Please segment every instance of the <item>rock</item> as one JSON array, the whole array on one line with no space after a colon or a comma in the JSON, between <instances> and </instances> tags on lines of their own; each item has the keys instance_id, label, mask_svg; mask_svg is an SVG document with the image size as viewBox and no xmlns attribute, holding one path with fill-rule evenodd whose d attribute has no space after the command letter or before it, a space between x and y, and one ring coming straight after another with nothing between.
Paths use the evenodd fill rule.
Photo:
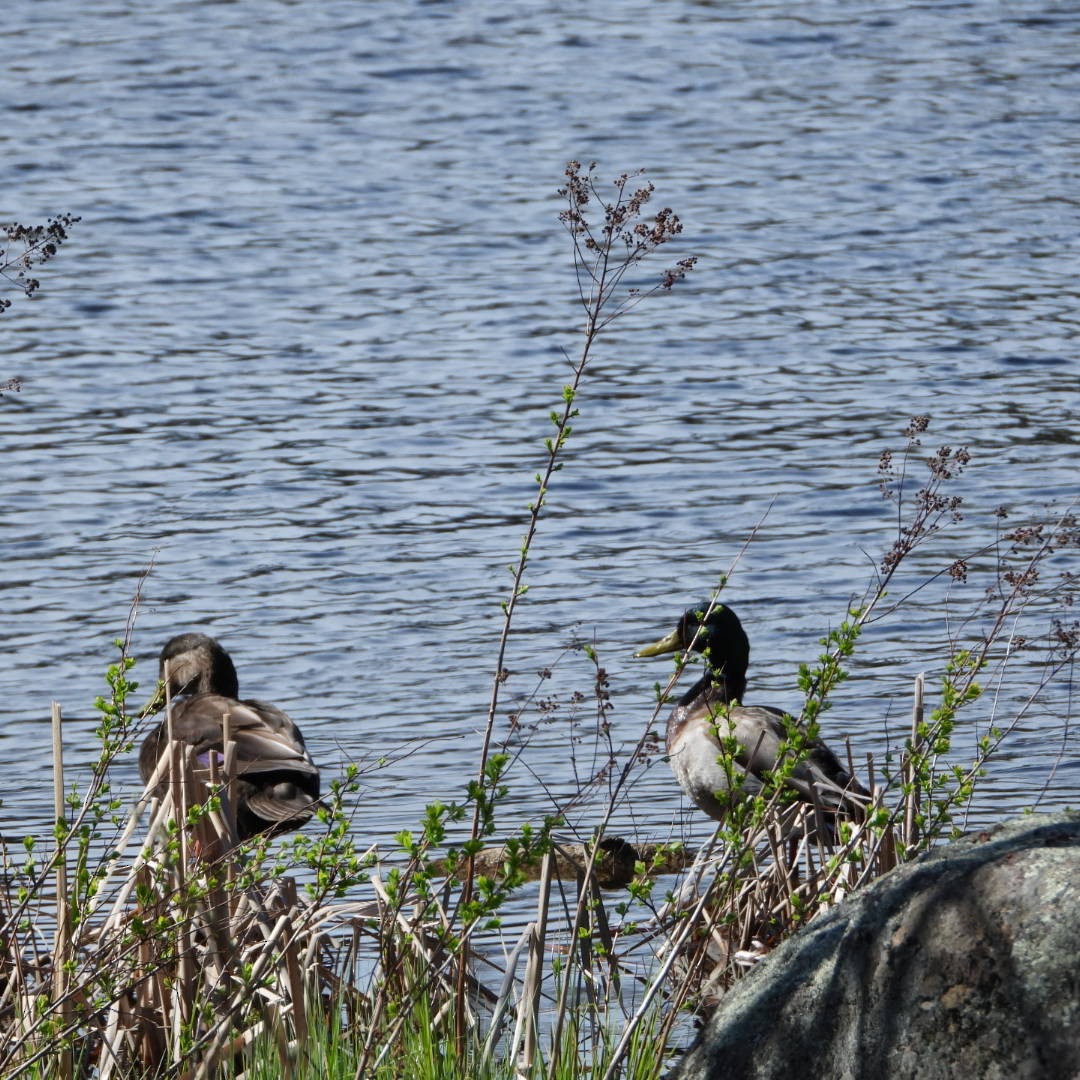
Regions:
<instances>
[{"instance_id":1,"label":"rock","mask_svg":"<svg viewBox=\"0 0 1080 1080\"><path fill-rule=\"evenodd\" d=\"M1080 1075L1080 813L1027 817L963 838L889 874L789 939L728 993L697 1042L672 1074L679 1080L738 1080L743 1077L940 1080L968 1077L983 1080L1076 1080Z\"/></svg>"}]
</instances>

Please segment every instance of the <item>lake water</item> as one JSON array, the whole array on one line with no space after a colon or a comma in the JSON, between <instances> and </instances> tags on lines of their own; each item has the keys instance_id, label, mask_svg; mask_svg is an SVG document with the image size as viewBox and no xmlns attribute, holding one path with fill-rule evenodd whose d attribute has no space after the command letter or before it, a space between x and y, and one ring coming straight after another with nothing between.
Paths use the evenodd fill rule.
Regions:
<instances>
[{"instance_id":1,"label":"lake water","mask_svg":"<svg viewBox=\"0 0 1080 1080\"><path fill-rule=\"evenodd\" d=\"M913 562L895 596L994 537L1000 503L1020 518L1076 497L1080 211L1080 12L1074 3L644 3L203 2L81 4L50 0L7 10L0 219L34 222L61 211L83 216L32 302L17 295L0 321L0 380L22 379L2 400L0 825L8 836L44 827L51 812L50 699L65 705L70 769L91 759L91 710L141 572L153 559L134 638L145 691L162 641L182 629L218 635L237 661L243 692L277 702L298 720L330 777L349 759L366 767L357 831L366 842L416 824L426 800L459 798L477 759L505 597L554 408L581 340L568 241L555 195L567 159L597 160L603 177L642 167L686 227L652 272L694 252L701 260L688 282L642 305L601 339L579 400L581 412L541 524L509 657L497 735L538 684L560 707L523 712L507 820L535 817L563 803L601 762L590 704L590 664L567 646L575 636L593 642L611 681L615 749L632 746L649 726L663 664L631 659L713 586L760 522L726 592L755 643L748 700L799 709L795 675L893 540L897 520L877 491L876 461L915 413L934 417L925 446L968 444L974 459L958 486L967 515ZM942 645L983 594L993 553L974 561L968 586L928 587L870 630L824 727L828 740L879 761L906 729L913 674L941 675ZM1080 782L1070 689L1063 681L1023 717L976 804L976 820L1077 804ZM615 820L623 834L654 839L705 832L658 756L641 768ZM959 738L964 751L990 721L1006 721L1040 676L1039 655L1017 656L998 699L974 705ZM571 809L568 827L586 832L599 817L602 791ZM135 756L116 779L135 787Z\"/></svg>"}]
</instances>

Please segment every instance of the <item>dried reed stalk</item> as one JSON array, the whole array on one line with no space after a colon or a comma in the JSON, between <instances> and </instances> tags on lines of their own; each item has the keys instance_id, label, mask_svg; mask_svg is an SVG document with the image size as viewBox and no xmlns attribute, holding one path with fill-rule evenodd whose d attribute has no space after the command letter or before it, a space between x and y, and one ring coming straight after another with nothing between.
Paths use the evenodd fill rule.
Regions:
<instances>
[{"instance_id":1,"label":"dried reed stalk","mask_svg":"<svg viewBox=\"0 0 1080 1080\"><path fill-rule=\"evenodd\" d=\"M54 788L54 806L58 843L61 848L56 859L56 920L55 941L52 960L53 980L53 1004L57 1007L61 1027L67 1029L71 1022L72 1012L68 992L68 980L71 934L66 855L67 840L65 821L65 793L61 706L55 700L51 705L51 718ZM65 1045L60 1053L59 1066L62 1076L72 1075L72 1056L69 1048ZM65 829L62 840L60 829Z\"/></svg>"},{"instance_id":2,"label":"dried reed stalk","mask_svg":"<svg viewBox=\"0 0 1080 1080\"><path fill-rule=\"evenodd\" d=\"M55 928L47 966L27 960L40 952L20 929L20 919L7 919L0 943L0 1075L49 1058L62 1075L74 1075L76 1055L103 1080L137 1071L194 1070L208 1076L238 1047L251 1045L257 1031L281 1033L278 1045L283 1063L310 1035L307 1000L317 1000L324 980L322 940L335 915L301 903L291 878L272 886L238 887L243 875L228 790L235 777L235 743L227 742L221 808L212 807L192 748L173 741L120 835L118 848L104 859L97 891L77 914L67 906L69 872L63 857L52 860L55 896L38 886L33 900L20 902L33 934L42 916ZM64 781L59 708L53 707L56 817L63 818ZM131 859L124 858L142 820L147 834ZM149 796L162 778L168 778L163 798Z\"/></svg>"}]
</instances>

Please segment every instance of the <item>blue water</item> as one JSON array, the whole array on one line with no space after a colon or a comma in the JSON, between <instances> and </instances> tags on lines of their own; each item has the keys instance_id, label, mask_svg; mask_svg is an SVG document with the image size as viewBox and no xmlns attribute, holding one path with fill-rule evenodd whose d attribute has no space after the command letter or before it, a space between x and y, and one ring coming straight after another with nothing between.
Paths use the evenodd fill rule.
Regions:
<instances>
[{"instance_id":1,"label":"blue water","mask_svg":"<svg viewBox=\"0 0 1080 1080\"><path fill-rule=\"evenodd\" d=\"M23 390L2 397L0 781L4 833L41 827L51 813L50 699L64 703L71 777L93 756L91 708L142 570L152 561L134 637L145 691L160 644L177 630L207 629L233 651L245 693L275 701L294 715L330 776L348 759L366 767L358 832L366 842L415 824L427 799L460 797L475 760L493 674L501 611L550 424L582 327L556 191L567 159L597 160L602 177L642 167L686 227L650 272L693 253L701 260L689 280L616 323L598 345L530 565L499 716L499 738L539 681L558 709L526 708L507 818L533 817L561 804L604 761L591 705L591 665L565 647L575 634L594 643L612 683L612 740L620 753L648 728L663 665L630 658L716 583L760 523L728 586L755 644L749 697L798 710L795 669L863 587L895 535L896 517L877 491L876 461L915 413L934 417L924 447L969 445L965 517L915 559L894 596L995 538L1002 503L1020 520L1077 494L1080 15L1074 4L938 4L617 2L613 4L130 2L93 6L50 0L5 12L7 70L0 144L0 220L37 221L64 210L82 216L32 302L17 295L0 321L0 382L18 376ZM977 635L986 621L960 625L989 585L995 550L974 559L967 587L937 582L868 631L824 732L879 763L907 727L912 675L940 675L945 641ZM1022 716L976 805L976 820L1076 803L1080 787L1070 688L1060 681ZM642 839L703 831L660 759L641 767L615 821ZM959 733L960 749L1015 715L1044 670L1035 651L1011 660L996 705L980 701ZM603 788L569 813L569 826L586 831L598 818ZM1024 633L1040 641L1053 608L1036 604ZM134 787L134 758L116 779Z\"/></svg>"}]
</instances>

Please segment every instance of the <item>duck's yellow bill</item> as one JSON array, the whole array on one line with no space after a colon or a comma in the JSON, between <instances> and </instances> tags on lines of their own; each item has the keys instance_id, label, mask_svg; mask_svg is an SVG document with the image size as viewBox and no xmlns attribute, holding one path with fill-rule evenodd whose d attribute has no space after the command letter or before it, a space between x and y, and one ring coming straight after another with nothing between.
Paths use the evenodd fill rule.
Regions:
<instances>
[{"instance_id":1,"label":"duck's yellow bill","mask_svg":"<svg viewBox=\"0 0 1080 1080\"><path fill-rule=\"evenodd\" d=\"M663 639L639 649L633 656L637 657L649 657L681 651L683 647L679 627Z\"/></svg>"}]
</instances>

